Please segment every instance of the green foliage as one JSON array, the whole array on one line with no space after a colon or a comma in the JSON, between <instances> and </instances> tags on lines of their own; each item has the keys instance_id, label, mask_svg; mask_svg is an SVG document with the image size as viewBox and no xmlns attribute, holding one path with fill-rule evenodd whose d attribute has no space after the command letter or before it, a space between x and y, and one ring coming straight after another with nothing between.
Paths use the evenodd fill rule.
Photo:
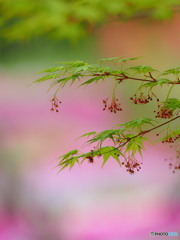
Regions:
<instances>
[{"instance_id":1,"label":"green foliage","mask_svg":"<svg viewBox=\"0 0 180 240\"><path fill-rule=\"evenodd\" d=\"M148 118L139 118L123 124L118 125L120 126L124 126L127 129L142 131L142 127L145 126L149 125L147 124L154 126L153 122L155 122L155 120Z\"/></svg>"},{"instance_id":2,"label":"green foliage","mask_svg":"<svg viewBox=\"0 0 180 240\"><path fill-rule=\"evenodd\" d=\"M63 70L64 68L64 66L60 66L58 67L54 67L43 70L45 71L38 72L40 73L44 73L48 72L49 73L56 72L60 70Z\"/></svg>"},{"instance_id":3,"label":"green foliage","mask_svg":"<svg viewBox=\"0 0 180 240\"><path fill-rule=\"evenodd\" d=\"M102 76L97 76L95 77L94 77L85 82L80 85L81 86L89 84L94 82L98 83L97 82L102 79Z\"/></svg>"},{"instance_id":4,"label":"green foliage","mask_svg":"<svg viewBox=\"0 0 180 240\"><path fill-rule=\"evenodd\" d=\"M80 86L88 85L92 83L97 83L101 80L104 80L110 77L116 80L117 79L121 80L133 79L131 71L135 71L135 74L139 74L143 76L147 81L140 86L141 88L145 87L149 90L158 85L162 86L165 84L172 84L175 82L170 79L164 78L159 78L160 75L163 75L171 70L166 70L160 74L159 70L156 78L152 78L152 72L158 71L150 66L145 65L141 65L130 67L131 68L126 67L127 61L132 60L130 61L139 59L138 57L130 58L117 57L115 58L111 58L101 59L95 64L90 64L86 62L81 61L77 61L65 62L59 63L59 66L55 66L44 70L39 73L48 73L47 75L35 81L36 82L42 82L48 80L52 80L51 88L56 85L60 85L60 87L64 87L68 83L73 83L77 80L83 80L83 77L87 77L90 79L83 82ZM110 63L108 64L114 63L110 66L102 66L102 63ZM148 73L150 75L144 75ZM178 67L175 69L179 69ZM119 71L118 66L120 69Z\"/></svg>"},{"instance_id":5,"label":"green foliage","mask_svg":"<svg viewBox=\"0 0 180 240\"><path fill-rule=\"evenodd\" d=\"M157 77L156 81L146 83L141 85L141 88L143 88L143 87L152 89L154 87L160 85L161 87L165 84L168 84L172 82L173 81L171 81L168 79L163 78L159 78L159 80Z\"/></svg>"},{"instance_id":6,"label":"green foliage","mask_svg":"<svg viewBox=\"0 0 180 240\"><path fill-rule=\"evenodd\" d=\"M149 66L145 65L140 66L139 64L139 66L135 66L128 69L135 71L135 73L140 73L147 74L145 73L151 72L158 71Z\"/></svg>"},{"instance_id":7,"label":"green foliage","mask_svg":"<svg viewBox=\"0 0 180 240\"><path fill-rule=\"evenodd\" d=\"M143 142L141 141L146 140L148 140L144 137L140 136L134 136L132 137L131 137L126 147L125 153L128 152L132 151L132 155L134 156L137 152L141 155L142 155L142 150L144 149Z\"/></svg>"},{"instance_id":8,"label":"green foliage","mask_svg":"<svg viewBox=\"0 0 180 240\"><path fill-rule=\"evenodd\" d=\"M93 146L93 150L86 153L80 154L78 150L71 151L61 156L58 165L61 170L67 167L71 168L77 163L81 163L87 160L91 163L93 163L95 159L101 157L102 159L102 167L106 164L109 159L112 158L116 160L120 166L124 166L129 173L133 173L141 169L139 160L136 159L136 154L141 156L144 149L144 142L150 140L144 135L165 125L167 126L167 134L159 141L169 143L176 142L180 139L179 129L169 131L171 122L176 120L180 117L179 113L180 105L180 100L176 98L169 98L172 88L180 85L180 81L177 75L180 67L163 71L162 73L156 70L152 66L141 65L130 67L126 66L128 61L133 60L138 60L138 58L129 58L117 57L115 58L103 59L99 60L97 64L91 64L81 61L74 61L61 63L57 66L43 70L41 73L48 74L34 82L51 81L50 88L57 85L57 89L52 100L53 105L51 110L58 112L58 104L61 103L56 96L59 90L69 83L73 84L77 80L82 82L80 86L91 85L89 84L97 83L101 80L112 80L114 84L114 88L112 94L112 100L109 106L108 98L103 101L104 106L103 110L108 110L113 113L123 110L122 109L116 96L117 92L117 87L122 83L120 82L132 81L140 82L133 97L130 98L134 104L147 104L155 98L158 103L155 117L161 119L169 119L167 122L160 123L151 118L144 118L134 119L128 122L119 124L114 128L97 133L93 131L84 134L80 137L88 137L88 139L85 143L89 146ZM161 101L153 92L154 88L165 85L170 86L165 100ZM169 74L173 74L169 79L159 77L162 75L167 75ZM176 164L174 169L179 169ZM132 71L136 73L132 77ZM104 66L104 64L108 64L108 66ZM86 81L83 80L86 76ZM139 76L135 77L137 73Z\"/></svg>"},{"instance_id":9,"label":"green foliage","mask_svg":"<svg viewBox=\"0 0 180 240\"><path fill-rule=\"evenodd\" d=\"M165 71L160 75L165 75L174 74L172 75L178 76L180 72L180 67L175 68L169 69Z\"/></svg>"},{"instance_id":10,"label":"green foliage","mask_svg":"<svg viewBox=\"0 0 180 240\"><path fill-rule=\"evenodd\" d=\"M53 38L59 39L62 38L66 38L72 41L83 37L87 33L89 26L101 23L107 20L110 16L115 18L124 20L132 18L145 16L157 19L169 19L173 14L173 12L179 4L179 0L166 0L162 3L152 0L140 0L136 1L132 0L102 0L50 0L38 0L40 1L32 0L0 0L0 25L2 28L1 33L1 37L11 40L15 40L19 39L22 40L41 35L47 35Z\"/></svg>"},{"instance_id":11,"label":"green foliage","mask_svg":"<svg viewBox=\"0 0 180 240\"><path fill-rule=\"evenodd\" d=\"M97 133L93 131L91 132L89 132L80 136L79 138L85 137L89 136L94 135Z\"/></svg>"},{"instance_id":12,"label":"green foliage","mask_svg":"<svg viewBox=\"0 0 180 240\"><path fill-rule=\"evenodd\" d=\"M60 157L61 159L60 164L59 162L59 166L62 166L60 170L60 171L67 167L68 165L70 168L71 169L77 161L78 164L79 163L78 160L78 158L73 156L78 153L78 150L73 150L65 154Z\"/></svg>"},{"instance_id":13,"label":"green foliage","mask_svg":"<svg viewBox=\"0 0 180 240\"><path fill-rule=\"evenodd\" d=\"M100 59L99 62L100 64L105 63L110 63L117 64L121 62L127 63L125 62L138 59L141 57L126 58L122 57L115 57L113 58L108 58Z\"/></svg>"},{"instance_id":14,"label":"green foliage","mask_svg":"<svg viewBox=\"0 0 180 240\"><path fill-rule=\"evenodd\" d=\"M42 82L43 82L47 80L53 79L54 80L59 77L59 74L49 74L45 76L41 78L39 78L39 79L35 81L35 83ZM48 70L44 70L46 71L42 71L44 72L48 72Z\"/></svg>"},{"instance_id":15,"label":"green foliage","mask_svg":"<svg viewBox=\"0 0 180 240\"><path fill-rule=\"evenodd\" d=\"M91 144L97 142L99 142L97 143L101 146L104 141L108 139L112 140L115 144L115 139L120 138L120 134L122 133L124 129L120 129L118 130L106 130L100 133L95 134L92 139L91 139L87 142Z\"/></svg>"},{"instance_id":16,"label":"green foliage","mask_svg":"<svg viewBox=\"0 0 180 240\"><path fill-rule=\"evenodd\" d=\"M141 155L144 148L143 141L147 141L147 138L144 137L143 134L137 134L137 130L132 134L133 130L139 127L135 127L135 123L137 123L141 126L146 124L150 124L154 120L145 118L142 118L122 124L121 125L125 127L112 130L108 130L98 133L94 132L90 132L83 135L80 137L90 137L91 135L95 135L91 139L86 142L91 145L97 143L95 150L91 150L91 151L84 154L78 154L78 150L74 150L67 153L59 157L60 160L57 167L60 167L60 171L67 167L71 169L74 165L76 163L82 162L87 159L92 163L96 157L102 157L103 161L102 164L102 168L110 158L114 158L121 167L121 163L120 158L126 159L125 155L128 151L133 157L137 152ZM102 146L106 141L107 139L111 140L112 146Z\"/></svg>"},{"instance_id":17,"label":"green foliage","mask_svg":"<svg viewBox=\"0 0 180 240\"><path fill-rule=\"evenodd\" d=\"M171 109L174 113L175 110L179 110L180 108L180 100L175 98L171 98L167 99L164 103L164 107L168 109Z\"/></svg>"},{"instance_id":18,"label":"green foliage","mask_svg":"<svg viewBox=\"0 0 180 240\"><path fill-rule=\"evenodd\" d=\"M90 160L88 161L93 162L95 157L103 157L103 161L102 166L102 168L110 157L114 158L118 163L120 166L121 164L121 163L119 159L119 155L123 155L118 149L112 146L106 146L108 147L103 147L97 150L91 151L84 154L78 154L78 151L76 150L71 151L66 154L59 157L60 160L58 164L58 168L59 166L61 172L64 168L69 167L70 170L74 165L76 163L80 164L79 163L81 160L81 164L85 159Z\"/></svg>"}]
</instances>

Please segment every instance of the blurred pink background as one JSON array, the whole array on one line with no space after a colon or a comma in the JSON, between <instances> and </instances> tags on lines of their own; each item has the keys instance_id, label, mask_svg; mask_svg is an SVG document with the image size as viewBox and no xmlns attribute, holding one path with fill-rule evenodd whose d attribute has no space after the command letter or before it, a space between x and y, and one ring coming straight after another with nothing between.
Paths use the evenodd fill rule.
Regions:
<instances>
[{"instance_id":1,"label":"blurred pink background","mask_svg":"<svg viewBox=\"0 0 180 240\"><path fill-rule=\"evenodd\" d=\"M32 51L30 60L19 57L16 62L16 55L11 56L13 60L4 64L2 59L0 64L0 107L1 111L0 126L0 240L111 240L180 239L180 237L151 237L150 232L180 232L180 188L179 173L172 174L164 160L170 153L168 147L161 144L153 146L148 142L143 157L143 164L142 171L134 175L130 175L112 159L102 169L100 159L91 164L85 163L81 166L76 166L70 171L66 169L57 175L57 157L68 151L77 148L82 148L83 140L74 140L79 136L90 131L101 131L140 116L151 117L152 107L138 108L134 109L129 102L130 93L133 93L132 85L123 86L119 91L119 95L124 111L115 115L102 111L102 99L111 95L112 84L108 83L86 87L76 88L76 86L67 87L59 93L59 99L63 102L59 113L53 113L49 111L51 98L53 91L47 94L48 83L29 86L30 83L40 77L34 73L51 66L58 60L71 59L71 55L67 46L68 57L60 52L53 58L54 50L48 52L47 60L41 59L36 51ZM180 41L179 16L178 14L171 20L162 22L139 19L124 23L110 23L102 26L96 30L93 40L93 50L88 50L89 42L80 54L81 46L75 47L77 51L72 52L73 59L83 58L91 62L100 57L110 57L123 56L127 57L146 56L136 62L139 64L150 65L161 70L177 66L179 60ZM173 96L178 94L176 89Z\"/></svg>"}]
</instances>

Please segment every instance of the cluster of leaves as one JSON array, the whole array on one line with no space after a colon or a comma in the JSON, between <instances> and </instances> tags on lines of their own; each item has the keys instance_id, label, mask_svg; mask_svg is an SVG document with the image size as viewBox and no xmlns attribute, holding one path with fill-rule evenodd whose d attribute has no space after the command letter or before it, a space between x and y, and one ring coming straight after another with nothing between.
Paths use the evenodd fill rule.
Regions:
<instances>
[{"instance_id":1,"label":"cluster of leaves","mask_svg":"<svg viewBox=\"0 0 180 240\"><path fill-rule=\"evenodd\" d=\"M151 0L146 1L142 0L135 1L133 0L102 0L75 0L77 1L69 0L38 0L40 1L32 0L0 0L0 26L2 26L1 37L11 40L26 39L36 36L47 34L52 37L57 39L61 38L74 39L81 38L93 24L104 22L110 17L115 17L124 19L128 19L134 17L142 17L147 16L159 19L166 19L172 17L173 11L179 8L179 0L165 0L162 4L157 1Z\"/></svg>"},{"instance_id":2,"label":"cluster of leaves","mask_svg":"<svg viewBox=\"0 0 180 240\"><path fill-rule=\"evenodd\" d=\"M75 149L59 157L58 160L59 160L58 167L60 167L60 171L67 167L72 168L76 163L80 164L86 160L90 163L93 163L96 159L100 157L103 159L102 163L102 167L106 164L110 157L115 159L120 166L124 166L129 173L132 174L141 169L140 165L142 162L138 160L135 156L137 154L142 157L142 150L144 150L144 141L150 141L144 135L166 124L167 123L160 124L157 126L154 125L155 121L149 118L141 118L119 125L118 124L119 128L111 130L106 130L99 133L94 132L90 132L83 135L80 137L87 137L94 136L85 143L91 146L95 144L94 149L90 151L82 154L79 150ZM167 136L160 139L161 143L176 143L180 138L180 130L177 129L171 132ZM176 149L176 156L175 167L172 171L180 169L180 156L179 151L180 150ZM146 130L142 130L142 128L146 128L148 124L154 126ZM167 122L168 124L171 120ZM107 139L109 141L107 144Z\"/></svg>"},{"instance_id":3,"label":"cluster of leaves","mask_svg":"<svg viewBox=\"0 0 180 240\"><path fill-rule=\"evenodd\" d=\"M94 132L90 132L83 135L81 137L87 137L94 136L86 142L89 146L95 144L94 149L86 153L80 153L77 149L69 152L59 157L58 167L60 167L60 171L67 167L72 168L76 162L79 164L86 160L87 160L91 163L93 163L95 159L100 157L103 159L102 163L102 167L106 164L110 157L114 158L120 166L124 166L129 173L132 174L141 169L140 164L143 164L134 156L138 154L142 157L142 150L144 150L144 141L149 141L144 135L158 127L154 125L155 121L153 119L147 118L140 118L117 126L118 128L111 130L106 130L102 132L98 133ZM168 142L167 138L171 140L170 143L172 143L180 138L180 133L178 129L172 132L169 136L160 140L164 142ZM142 130L143 128L147 128L147 125L152 125L153 127L147 130ZM107 141L109 139L108 146L102 146L107 145Z\"/></svg>"},{"instance_id":4,"label":"cluster of leaves","mask_svg":"<svg viewBox=\"0 0 180 240\"><path fill-rule=\"evenodd\" d=\"M128 151L128 157L132 159L136 153L142 154L143 146L143 141L148 140L143 135L142 131L141 134L137 134L136 131L138 129L142 129L143 125L148 124L153 125L153 119L144 118L140 119L134 120L127 123L118 125L120 128L112 130L106 130L102 132L98 133L94 132L90 132L83 135L80 137L87 137L94 136L85 143L92 145L96 144L93 150L84 154L79 154L79 150L74 150L67 153L59 158L60 160L59 164L57 165L61 167L60 171L61 170L69 166L71 169L75 163L80 163L80 158L82 162L87 159L91 162L94 162L95 157L103 157L102 167L104 166L110 157L114 158L118 163L121 167L121 163L119 157L121 157L125 160L127 160L126 154ZM103 146L106 140L110 140L109 146ZM131 132L134 131L134 133Z\"/></svg>"},{"instance_id":5,"label":"cluster of leaves","mask_svg":"<svg viewBox=\"0 0 180 240\"><path fill-rule=\"evenodd\" d=\"M164 103L164 107L170 109L172 109L173 112L178 111L180 108L180 100L175 98L171 98L167 99Z\"/></svg>"},{"instance_id":6,"label":"cluster of leaves","mask_svg":"<svg viewBox=\"0 0 180 240\"><path fill-rule=\"evenodd\" d=\"M141 85L137 90L141 92L144 87L148 92L152 92L153 88L157 86L169 85L173 86L180 83L179 75L180 73L180 67L170 69L160 72L150 66L145 65L141 65L130 67L130 68L125 65L128 61L137 60L139 57L129 58L117 57L104 59L99 60L97 64L91 64L81 61L62 62L57 66L50 68L44 70L39 73L47 74L35 81L36 83L51 80L50 89L57 85L58 89L64 87L68 83L72 84L76 81L80 81L84 79L84 77L90 78L79 86L87 85L93 83L97 83L106 79L113 79L118 83L129 80L141 81ZM175 76L173 80L163 77L166 75L171 75ZM156 72L156 78L152 76L152 72ZM138 78L135 76L140 76L143 78Z\"/></svg>"},{"instance_id":7,"label":"cluster of leaves","mask_svg":"<svg viewBox=\"0 0 180 240\"><path fill-rule=\"evenodd\" d=\"M94 146L93 150L83 154L76 150L71 151L60 157L59 164L61 170L67 167L72 168L75 163L81 163L87 159L92 163L96 157L102 157L103 159L102 165L103 167L110 157L114 158L119 164L124 166L129 173L133 173L141 169L140 162L135 156L137 154L141 156L144 148L144 141L149 140L144 135L165 125L168 126L166 136L160 139L161 142L172 143L179 141L180 137L179 129L174 130L170 130L170 123L175 120L179 119L180 100L176 98L170 98L170 93L174 86L178 86L180 83L179 75L180 71L180 67L170 69L160 72L150 66L144 65L139 65L131 67L126 66L126 63L138 59L137 57L131 58L116 57L114 58L101 59L97 64L91 64L81 61L66 62L62 63L58 66L46 69L40 73L47 74L34 82L39 83L49 80L51 81L50 88L58 86L52 99L53 102L57 111L59 101L56 96L59 90L69 83L72 84L76 81L84 81L80 85L81 86L87 85L101 81L108 80L112 80L114 83L114 89L112 95L112 101L110 107L108 104L107 99L102 101L105 105L103 110L108 110L111 112L115 113L121 109L116 97L117 86L123 82L130 81L136 81L140 83L133 97L129 98L136 104L146 104L155 98L158 103L158 110L156 110L156 117L163 119L169 118L169 120L163 123L159 123L151 118L141 118L123 124L119 124L116 129L106 130L99 133L93 132L85 133L82 137L86 136L91 137L86 143ZM154 93L154 88L159 86L161 87L165 85L170 87L169 88L165 101L161 101ZM176 169L179 169L180 163L180 158L178 164L175 165ZM85 77L89 79L84 82ZM119 161L121 157L124 161Z\"/></svg>"}]
</instances>

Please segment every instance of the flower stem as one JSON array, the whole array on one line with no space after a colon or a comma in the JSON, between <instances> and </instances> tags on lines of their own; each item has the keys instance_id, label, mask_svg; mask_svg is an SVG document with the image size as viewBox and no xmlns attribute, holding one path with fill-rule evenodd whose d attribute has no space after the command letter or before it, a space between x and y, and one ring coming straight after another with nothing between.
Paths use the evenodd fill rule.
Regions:
<instances>
[{"instance_id":1,"label":"flower stem","mask_svg":"<svg viewBox=\"0 0 180 240\"><path fill-rule=\"evenodd\" d=\"M165 101L167 101L174 86L174 83L170 88L169 90Z\"/></svg>"}]
</instances>

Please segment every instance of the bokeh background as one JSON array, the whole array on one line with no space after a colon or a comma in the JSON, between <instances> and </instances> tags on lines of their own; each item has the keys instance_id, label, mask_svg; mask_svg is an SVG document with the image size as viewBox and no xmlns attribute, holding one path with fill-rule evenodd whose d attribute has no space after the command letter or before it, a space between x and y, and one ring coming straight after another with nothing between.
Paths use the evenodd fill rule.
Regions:
<instances>
[{"instance_id":1,"label":"bokeh background","mask_svg":"<svg viewBox=\"0 0 180 240\"><path fill-rule=\"evenodd\" d=\"M108 83L85 87L69 86L59 92L59 99L63 102L59 113L49 112L50 100L54 90L47 93L48 83L30 85L40 76L36 73L53 65L57 62L69 60L84 60L92 63L99 58L123 56L128 57L145 56L136 63L148 65L161 70L178 66L180 47L180 16L178 12L169 20L155 20L143 18L135 18L126 22L112 21L104 23L94 29L93 33L73 43L66 40L51 40L46 35L28 40L12 42L1 41L0 52L0 240L125 240L168 239L168 237L150 237L151 232L180 232L180 190L179 172L173 175L164 159L172 154L167 146L160 144L154 146L148 143L143 156L143 170L136 175L129 175L111 159L102 170L100 159L93 164L85 163L81 166L76 166L70 171L66 169L58 174L57 163L57 157L75 148L82 148L83 140L74 140L79 136L90 131L101 131L139 116L151 116L153 109L153 105L137 107L132 106L128 99L134 92L135 84L123 85L119 90L118 96L123 106L124 111L115 115L102 111L102 99L110 96L113 85ZM158 94L163 97L165 90L160 89ZM169 237L169 239L180 239L180 237ZM171 94L178 95L177 89Z\"/></svg>"}]
</instances>

